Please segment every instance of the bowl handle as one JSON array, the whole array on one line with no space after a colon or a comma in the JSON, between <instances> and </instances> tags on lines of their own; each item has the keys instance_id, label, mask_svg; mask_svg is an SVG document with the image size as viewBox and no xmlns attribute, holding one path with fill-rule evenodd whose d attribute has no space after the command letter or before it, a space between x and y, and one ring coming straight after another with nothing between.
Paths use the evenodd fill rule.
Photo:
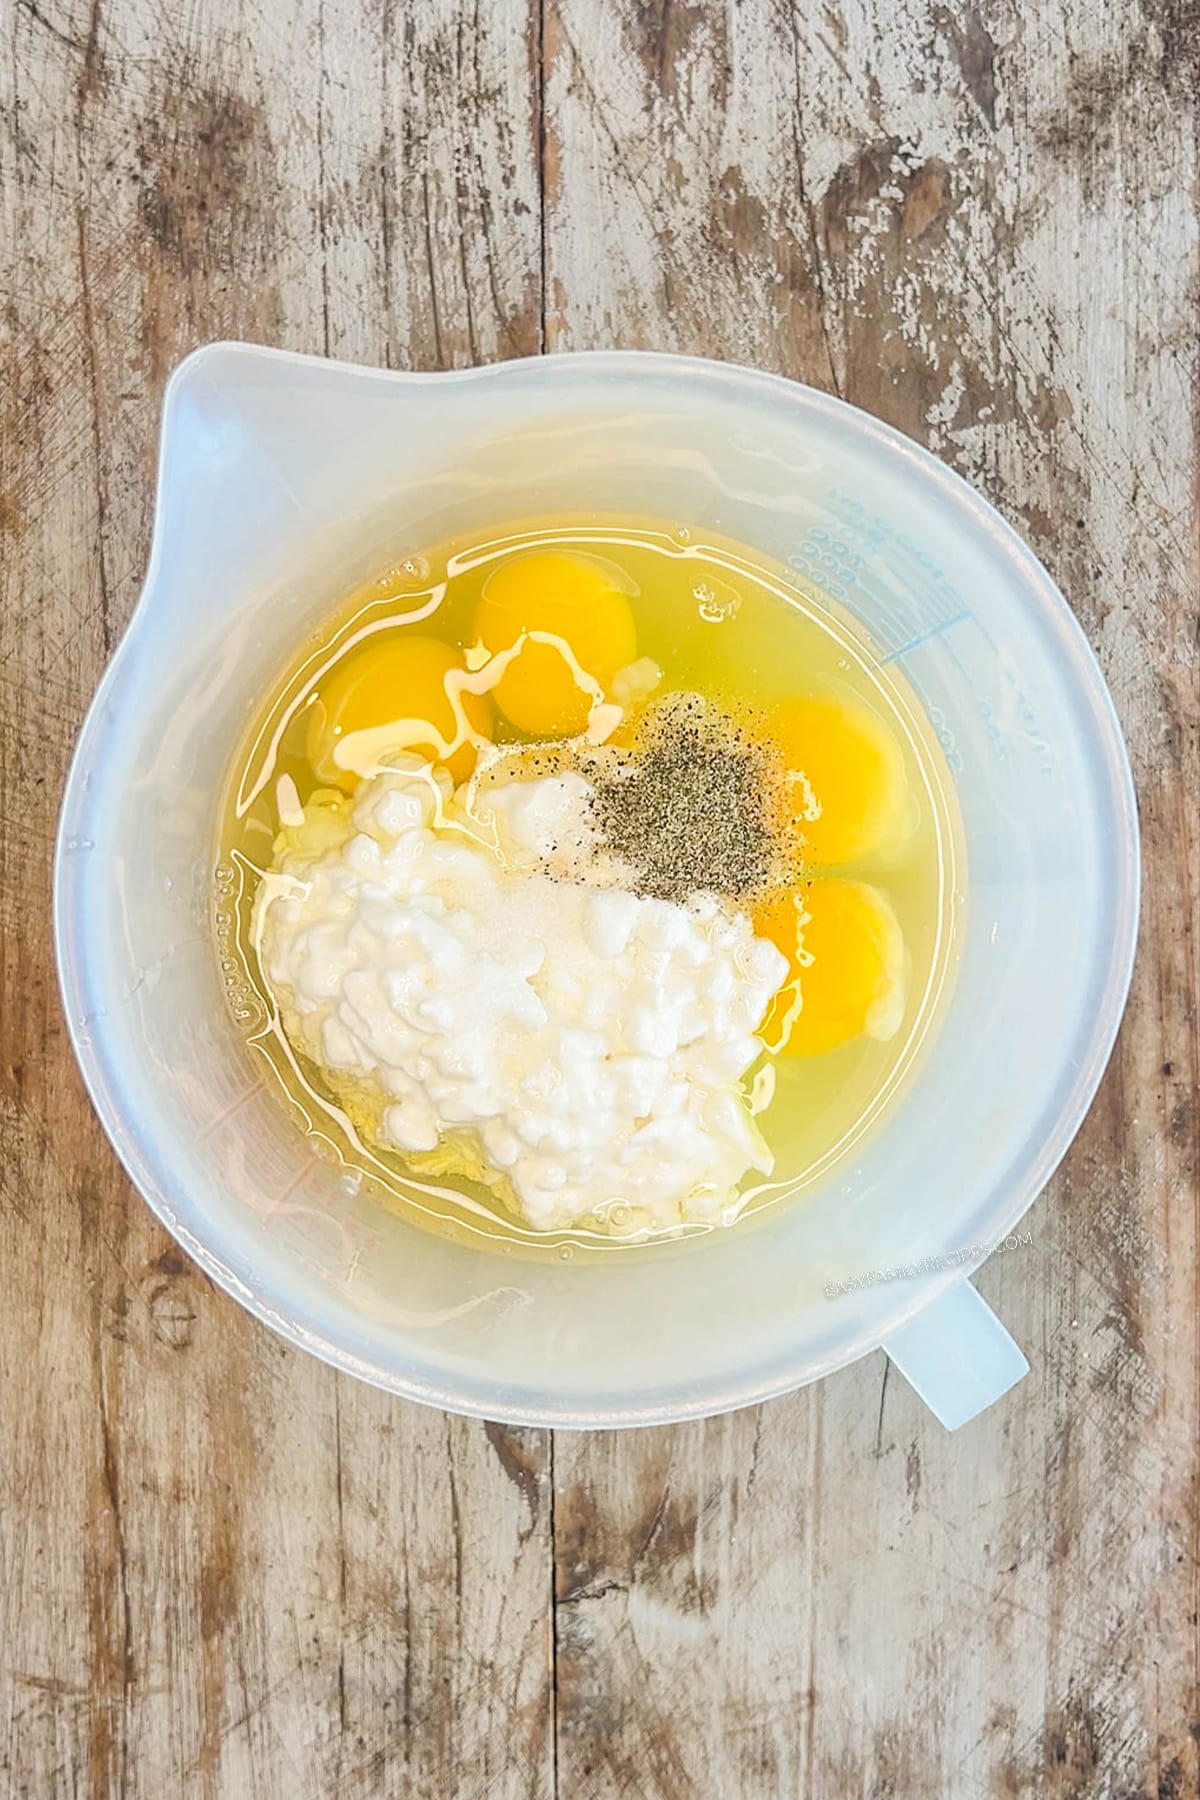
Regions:
<instances>
[{"instance_id":1,"label":"bowl handle","mask_svg":"<svg viewBox=\"0 0 1200 1800\"><path fill-rule=\"evenodd\" d=\"M953 1431L990 1406L1028 1373L1029 1362L994 1313L969 1282L964 1280L951 1287L882 1343L886 1354L946 1428Z\"/></svg>"}]
</instances>

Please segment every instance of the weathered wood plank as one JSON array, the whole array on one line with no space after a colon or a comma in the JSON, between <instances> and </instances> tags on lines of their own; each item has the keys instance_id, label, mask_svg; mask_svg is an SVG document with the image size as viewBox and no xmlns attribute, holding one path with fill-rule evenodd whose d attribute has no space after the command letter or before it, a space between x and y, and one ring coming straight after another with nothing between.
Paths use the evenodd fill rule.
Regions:
<instances>
[{"instance_id":1,"label":"weathered wood plank","mask_svg":"<svg viewBox=\"0 0 1200 1800\"><path fill-rule=\"evenodd\" d=\"M166 370L198 341L236 335L369 360L435 365L536 349L541 337L533 19L522 5L472 21L456 7L312 6L293 16L251 7L130 5L18 7L6 20L2 209L4 276L0 593L0 916L4 962L0 1115L5 1298L0 1334L6 1449L0 1461L0 1790L17 1795L351 1795L547 1795L551 1791L548 1442L429 1415L345 1380L273 1340L202 1279L161 1233L119 1172L82 1095L57 1011L46 910L54 818L71 742L90 690L134 600L146 558L158 406Z\"/></svg>"},{"instance_id":2,"label":"weathered wood plank","mask_svg":"<svg viewBox=\"0 0 1200 1800\"><path fill-rule=\"evenodd\" d=\"M0 1317L0 1785L15 1794L612 1795L1174 1800L1197 1788L1197 1057L1194 317L1197 41L1190 9L1167 0L738 4L393 4L316 0L293 15L235 6L17 0L0 55L0 981L0 1232L7 1303ZM146 554L156 412L166 369L195 342L233 334L405 367L625 342L739 357L836 389L928 443L993 496L1053 568L1102 654L1135 754L1149 873L1145 932L1130 1014L1103 1093L1059 1180L1030 1217L1036 1245L987 1269L980 1283L1030 1352L1034 1374L1004 1406L948 1439L877 1357L814 1391L728 1420L624 1438L559 1438L553 1506L547 1442L423 1415L342 1380L273 1341L192 1271L127 1188L82 1097L57 1012L45 910L55 809L77 720L135 596Z\"/></svg>"},{"instance_id":3,"label":"weathered wood plank","mask_svg":"<svg viewBox=\"0 0 1200 1800\"><path fill-rule=\"evenodd\" d=\"M584 0L556 0L548 13L548 337L562 348L631 341L756 361L842 393L928 444L982 487L1024 531L1062 583L1101 654L1132 742L1150 871L1143 942L1129 1018L1102 1094L1061 1176L1030 1217L1037 1245L987 1269L980 1283L1030 1353L1034 1373L1015 1395L955 1438L945 1437L878 1357L815 1391L738 1418L620 1441L559 1441L556 1464L559 1767L564 1790L618 1795L1055 1796L1177 1795L1197 1785L1196 835L1195 484L1195 37L1178 8L970 5L590 8Z\"/></svg>"}]
</instances>

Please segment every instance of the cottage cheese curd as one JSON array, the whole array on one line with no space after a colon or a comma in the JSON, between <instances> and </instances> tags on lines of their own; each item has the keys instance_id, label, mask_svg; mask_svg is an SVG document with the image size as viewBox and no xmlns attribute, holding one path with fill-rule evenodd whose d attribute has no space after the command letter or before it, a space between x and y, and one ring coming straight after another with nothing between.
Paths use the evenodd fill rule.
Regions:
<instances>
[{"instance_id":1,"label":"cottage cheese curd","mask_svg":"<svg viewBox=\"0 0 1200 1800\"><path fill-rule=\"evenodd\" d=\"M576 773L486 787L471 810L416 762L362 783L352 804L333 811L316 800L281 838L274 869L261 883L253 928L258 955L291 1042L335 1081L369 1098L379 1141L407 1153L426 1153L449 1139L476 1143L480 1158L503 1175L508 1200L536 1230L565 1228L623 1207L657 1227L718 1216L749 1168L769 1172L772 1162L739 1084L763 1048L755 1030L788 973L787 960L739 914L702 895L685 905L622 891L593 851L587 819L588 783Z\"/></svg>"}]
</instances>

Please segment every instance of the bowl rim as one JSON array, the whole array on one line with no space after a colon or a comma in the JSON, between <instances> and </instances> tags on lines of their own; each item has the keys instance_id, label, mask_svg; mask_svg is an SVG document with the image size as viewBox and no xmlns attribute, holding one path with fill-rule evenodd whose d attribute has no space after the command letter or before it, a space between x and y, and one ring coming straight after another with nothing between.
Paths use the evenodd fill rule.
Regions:
<instances>
[{"instance_id":1,"label":"bowl rim","mask_svg":"<svg viewBox=\"0 0 1200 1800\"><path fill-rule=\"evenodd\" d=\"M125 1115L114 1076L88 1027L85 935L74 928L73 820L81 811L94 751L104 736L106 709L144 622L161 561L164 474L174 413L183 387L212 360L232 354L314 373L330 371L399 387L536 378L551 382L565 365L584 365L622 375L655 373L676 382L703 382L804 406L854 430L878 451L905 460L965 523L987 534L1041 619L1086 708L1115 822L1109 848L1113 883L1111 939L1099 1001L1079 1030L1087 1045L1050 1129L995 1179L982 1206L991 1242L1010 1233L1051 1178L1082 1124L1107 1067L1126 1003L1136 954L1140 895L1140 845L1133 775L1115 706L1092 647L1060 589L1024 541L990 502L932 453L868 412L821 389L740 363L657 351L629 350L564 351L444 371L391 370L233 340L218 340L195 349L175 367L165 387L161 421L151 548L144 581L130 618L82 720L63 793L57 830L53 878L53 931L59 986L71 1044L93 1106L129 1177L157 1218L212 1280L275 1333L332 1366L407 1399L458 1414L520 1426L600 1429L673 1423L727 1412L791 1392L865 1356L981 1264L982 1258L885 1291L897 1299L871 1328L814 1363L789 1368L784 1357L740 1372L731 1383L696 1384L701 1391L633 1403L594 1396L584 1410L561 1402L529 1406L473 1375L417 1374L361 1356L277 1291L269 1276L253 1286L178 1215L169 1190Z\"/></svg>"}]
</instances>

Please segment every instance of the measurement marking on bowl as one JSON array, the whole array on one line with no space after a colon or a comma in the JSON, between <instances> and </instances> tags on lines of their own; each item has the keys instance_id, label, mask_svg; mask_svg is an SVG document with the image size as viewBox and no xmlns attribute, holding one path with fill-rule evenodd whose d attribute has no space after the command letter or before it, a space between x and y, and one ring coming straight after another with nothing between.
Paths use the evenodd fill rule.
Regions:
<instances>
[{"instance_id":1,"label":"measurement marking on bowl","mask_svg":"<svg viewBox=\"0 0 1200 1800\"><path fill-rule=\"evenodd\" d=\"M954 625L969 619L974 615L963 611L947 620L942 621L881 658L881 662L886 665L905 657L930 640L941 635Z\"/></svg>"},{"instance_id":2,"label":"measurement marking on bowl","mask_svg":"<svg viewBox=\"0 0 1200 1800\"><path fill-rule=\"evenodd\" d=\"M260 1079L242 1093L203 1127L199 1134L199 1141L203 1141L221 1126L227 1122L251 1099L264 1088L264 1082Z\"/></svg>"}]
</instances>

